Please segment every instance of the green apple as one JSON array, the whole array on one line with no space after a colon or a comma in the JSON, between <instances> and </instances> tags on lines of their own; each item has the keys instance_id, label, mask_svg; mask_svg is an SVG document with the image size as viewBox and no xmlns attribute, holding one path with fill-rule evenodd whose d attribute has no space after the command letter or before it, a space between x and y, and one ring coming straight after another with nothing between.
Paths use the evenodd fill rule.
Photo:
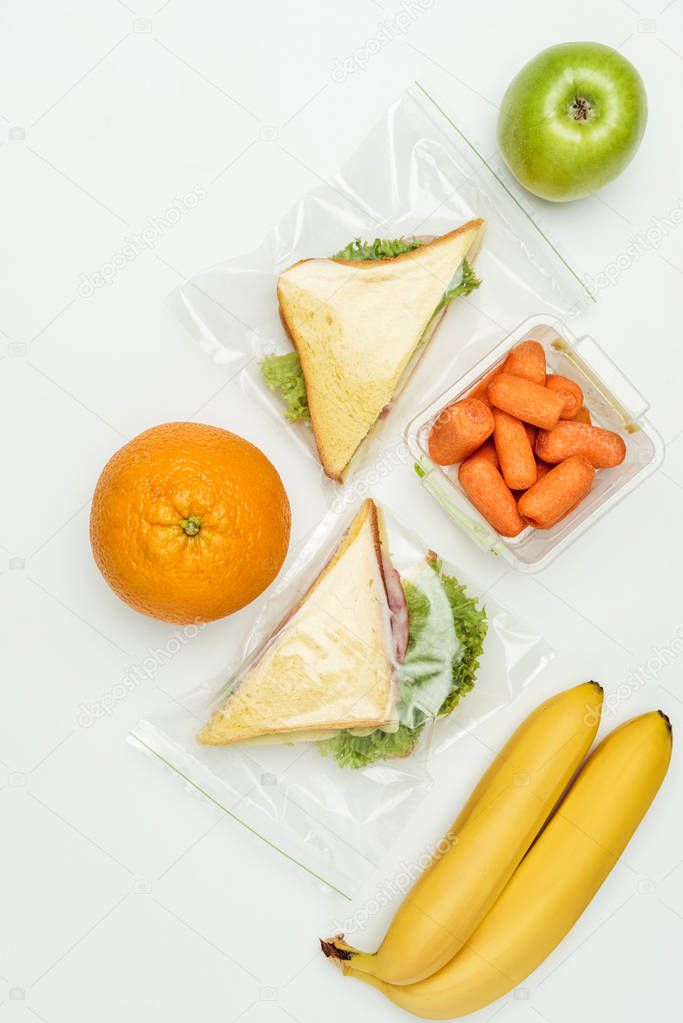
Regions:
<instances>
[{"instance_id":1,"label":"green apple","mask_svg":"<svg viewBox=\"0 0 683 1023\"><path fill-rule=\"evenodd\" d=\"M516 178L532 193L551 201L568 201L589 195L615 178L632 159L641 141L647 121L647 101L643 82L636 68L618 52L603 44L592 42L576 42L556 45L544 50L526 64L510 84L503 98L498 121L498 142L505 161Z\"/></svg>"}]
</instances>

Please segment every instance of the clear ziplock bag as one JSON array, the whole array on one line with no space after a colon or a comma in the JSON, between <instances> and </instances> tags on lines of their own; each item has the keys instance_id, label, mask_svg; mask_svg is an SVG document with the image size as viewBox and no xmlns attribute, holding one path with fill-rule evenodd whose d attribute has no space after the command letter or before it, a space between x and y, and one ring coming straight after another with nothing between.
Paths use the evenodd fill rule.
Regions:
<instances>
[{"instance_id":1,"label":"clear ziplock bag","mask_svg":"<svg viewBox=\"0 0 683 1023\"><path fill-rule=\"evenodd\" d=\"M198 274L172 293L171 302L194 337L217 363L233 365L245 390L262 402L300 449L318 462L314 439L308 422L287 423L283 399L267 387L260 366L266 356L294 351L280 320L276 290L278 274L302 258L331 256L357 237L364 239L437 236L473 219L483 217L488 226L475 268L482 283L479 289L452 302L431 343L422 345L401 392L351 461L346 477L372 464L415 409L443 389L444 382L455 378L525 317L538 310L567 319L589 301L584 285L502 182L490 163L483 159L424 90L415 84L392 106L339 173L327 183L302 197L271 231L258 248Z\"/></svg>"},{"instance_id":2,"label":"clear ziplock bag","mask_svg":"<svg viewBox=\"0 0 683 1023\"><path fill-rule=\"evenodd\" d=\"M427 542L408 531L385 505L380 507L384 525L384 549L404 583L418 587L438 613L398 667L428 677L424 699L412 700L410 721L423 725L411 755L378 760L364 767L353 767L332 748L324 756L317 742L209 746L198 743L197 734L223 700L227 682L242 678L246 669L262 654L331 557L358 507L340 514L332 508L298 554L266 602L235 663L226 665L224 674L178 697L177 708L139 721L129 740L171 768L180 778L336 891L348 895L358 890L395 845L408 820L435 783L447 785L447 778L440 778L440 763L449 759L443 756L456 741L506 704L537 675L552 655L548 646L536 633L493 599L485 598L487 629L474 688L464 692L453 711L446 716L437 716L443 697L443 657L456 664L458 653L453 643L444 650L444 620L437 600L444 598L438 583L443 576L456 577L470 598L478 598L484 586L474 578L464 578L449 565L434 561ZM411 604L411 636L419 631L412 616L417 605Z\"/></svg>"}]
</instances>

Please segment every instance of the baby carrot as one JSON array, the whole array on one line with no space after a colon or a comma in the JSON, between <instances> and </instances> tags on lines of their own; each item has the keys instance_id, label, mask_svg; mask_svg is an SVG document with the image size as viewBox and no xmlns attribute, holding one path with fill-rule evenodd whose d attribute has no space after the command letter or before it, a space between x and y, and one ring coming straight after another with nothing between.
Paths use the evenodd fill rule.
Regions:
<instances>
[{"instance_id":1,"label":"baby carrot","mask_svg":"<svg viewBox=\"0 0 683 1023\"><path fill-rule=\"evenodd\" d=\"M532 445L523 422L496 408L493 413L494 421L494 442L500 465L500 469L506 484L512 490L526 490L536 482L537 475L536 464Z\"/></svg>"},{"instance_id":2,"label":"baby carrot","mask_svg":"<svg viewBox=\"0 0 683 1023\"><path fill-rule=\"evenodd\" d=\"M624 461L626 450L624 441L618 433L583 423L572 421L562 421L552 430L539 432L535 448L537 457L551 463L559 463L574 455L578 455L586 459L596 468L606 468L615 466Z\"/></svg>"},{"instance_id":3,"label":"baby carrot","mask_svg":"<svg viewBox=\"0 0 683 1023\"><path fill-rule=\"evenodd\" d=\"M497 532L506 537L515 537L526 527L520 516L515 499L499 471L489 458L476 454L462 462L459 471L458 478L467 496L481 514Z\"/></svg>"},{"instance_id":4,"label":"baby carrot","mask_svg":"<svg viewBox=\"0 0 683 1023\"><path fill-rule=\"evenodd\" d=\"M469 456L492 434L494 426L492 411L480 399L466 398L450 406L441 412L431 429L428 442L429 454L433 461L440 465L451 465Z\"/></svg>"},{"instance_id":5,"label":"baby carrot","mask_svg":"<svg viewBox=\"0 0 683 1023\"><path fill-rule=\"evenodd\" d=\"M518 503L519 514L532 526L539 529L548 529L557 523L577 505L590 491L595 475L595 469L587 460L579 456L572 456L553 468L521 497Z\"/></svg>"},{"instance_id":6,"label":"baby carrot","mask_svg":"<svg viewBox=\"0 0 683 1023\"><path fill-rule=\"evenodd\" d=\"M565 398L557 393L537 383L505 373L500 373L489 383L488 396L494 406L527 423L545 430L551 430L558 422L565 405Z\"/></svg>"},{"instance_id":7,"label":"baby carrot","mask_svg":"<svg viewBox=\"0 0 683 1023\"><path fill-rule=\"evenodd\" d=\"M545 386L559 394L565 398L565 406L561 416L562 419L572 419L583 406L584 397L580 386L572 380L563 376L554 374L549 374L546 378Z\"/></svg>"},{"instance_id":8,"label":"baby carrot","mask_svg":"<svg viewBox=\"0 0 683 1023\"><path fill-rule=\"evenodd\" d=\"M526 379L543 386L546 381L546 361L543 346L535 340L526 340L515 346L508 355L503 366L503 372Z\"/></svg>"}]
</instances>

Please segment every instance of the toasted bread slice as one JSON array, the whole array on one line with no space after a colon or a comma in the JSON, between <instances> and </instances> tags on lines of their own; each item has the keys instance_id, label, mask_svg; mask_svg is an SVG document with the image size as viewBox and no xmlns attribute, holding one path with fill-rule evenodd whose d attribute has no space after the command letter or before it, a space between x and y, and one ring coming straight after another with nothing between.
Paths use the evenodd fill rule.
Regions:
<instances>
[{"instance_id":1,"label":"toasted bread slice","mask_svg":"<svg viewBox=\"0 0 683 1023\"><path fill-rule=\"evenodd\" d=\"M351 728L374 728L389 724L396 699L390 612L382 567L380 531L377 508L372 500L366 500L325 568L278 631L197 736L201 743L221 746L264 735L287 734L288 741L299 732L307 734Z\"/></svg>"},{"instance_id":2,"label":"toasted bread slice","mask_svg":"<svg viewBox=\"0 0 683 1023\"><path fill-rule=\"evenodd\" d=\"M328 476L339 481L346 466L384 409L401 388L402 377L442 297L465 258L473 258L484 230L484 221L475 220L414 250L390 259L374 261L350 261L335 259L306 259L295 264L280 275L277 289L282 319L301 360L312 426L322 466Z\"/></svg>"}]
</instances>

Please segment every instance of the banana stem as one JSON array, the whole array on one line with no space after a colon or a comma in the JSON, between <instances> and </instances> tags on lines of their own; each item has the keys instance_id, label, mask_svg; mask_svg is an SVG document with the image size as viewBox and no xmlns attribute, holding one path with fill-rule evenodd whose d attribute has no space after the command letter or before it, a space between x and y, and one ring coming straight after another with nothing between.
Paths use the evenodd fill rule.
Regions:
<instances>
[{"instance_id":1,"label":"banana stem","mask_svg":"<svg viewBox=\"0 0 683 1023\"><path fill-rule=\"evenodd\" d=\"M343 939L343 935L339 934L327 940L320 939L320 944L324 955L346 975L349 971L352 962L354 969L365 973L372 973L375 955L362 952L347 944Z\"/></svg>"}]
</instances>

